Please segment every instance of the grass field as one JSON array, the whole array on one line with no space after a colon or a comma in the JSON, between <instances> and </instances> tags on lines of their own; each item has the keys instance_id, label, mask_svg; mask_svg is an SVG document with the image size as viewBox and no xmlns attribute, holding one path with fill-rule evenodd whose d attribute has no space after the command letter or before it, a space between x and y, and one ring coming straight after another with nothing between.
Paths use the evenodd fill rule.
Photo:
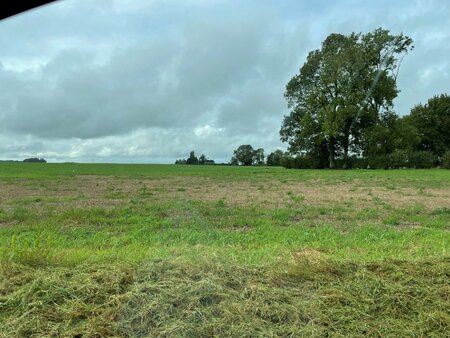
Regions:
<instances>
[{"instance_id":1,"label":"grass field","mask_svg":"<svg viewBox=\"0 0 450 338\"><path fill-rule=\"evenodd\" d=\"M331 171L327 170L289 170L273 167L188 166L162 165L76 164L45 164L1 163L0 169L0 337L156 337L330 337L401 337L447 337L450 330L450 170Z\"/></svg>"}]
</instances>

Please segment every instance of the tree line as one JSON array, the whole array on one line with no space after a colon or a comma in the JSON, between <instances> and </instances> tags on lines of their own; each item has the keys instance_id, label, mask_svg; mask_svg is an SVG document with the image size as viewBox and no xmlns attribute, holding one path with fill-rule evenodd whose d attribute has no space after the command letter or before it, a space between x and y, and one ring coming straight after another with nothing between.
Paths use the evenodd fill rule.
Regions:
<instances>
[{"instance_id":1,"label":"tree line","mask_svg":"<svg viewBox=\"0 0 450 338\"><path fill-rule=\"evenodd\" d=\"M23 162L32 163L44 163L48 162L43 158L39 158L35 157L33 158L27 158L23 160Z\"/></svg>"},{"instance_id":2,"label":"tree line","mask_svg":"<svg viewBox=\"0 0 450 338\"><path fill-rule=\"evenodd\" d=\"M446 94L436 95L429 99L427 103L415 105L407 116L399 116L394 109L394 100L400 91L397 84L400 67L405 56L413 50L413 39L402 34L394 35L387 30L379 28L369 33L331 34L322 42L321 48L311 51L308 55L305 63L286 85L285 96L290 113L284 117L280 131L280 139L288 145L286 153L280 150L270 153L265 161L263 148L254 149L251 145L241 145L234 152L229 164L234 165L281 165L288 168L428 168L436 166L450 167L450 96ZM205 157L200 161L192 152L188 160L177 160L178 163L195 164L205 164Z\"/></svg>"},{"instance_id":3,"label":"tree line","mask_svg":"<svg viewBox=\"0 0 450 338\"><path fill-rule=\"evenodd\" d=\"M204 154L197 158L194 151L191 151L190 154L189 158L185 159L179 159L175 161L175 164L180 164L199 165L213 165L215 164L214 160L208 159L207 158Z\"/></svg>"},{"instance_id":4,"label":"tree line","mask_svg":"<svg viewBox=\"0 0 450 338\"><path fill-rule=\"evenodd\" d=\"M284 161L285 166L295 168L389 168L410 167L423 168L442 165L450 165L450 97L446 94L431 97L425 105L419 104L413 107L409 115L400 117L394 110L393 102L398 94L397 79L402 61L406 54L414 48L412 39L402 34L393 36L388 30L380 28L366 34L330 34L322 44L321 48L310 52L306 61L297 74L287 83L285 95L291 113L284 117L280 132L281 140L288 143L288 154Z\"/></svg>"},{"instance_id":5,"label":"tree line","mask_svg":"<svg viewBox=\"0 0 450 338\"><path fill-rule=\"evenodd\" d=\"M282 165L282 158L288 156L287 151L286 153L280 150L276 150L267 156L267 161L264 153L264 149L261 148L255 149L250 145L241 145L234 151L233 156L228 163L218 163L221 165L242 165L246 166L257 165ZM197 158L194 151L191 151L189 158L185 159L177 159L174 164L201 165L212 165L216 164L214 160L208 159L203 154Z\"/></svg>"}]
</instances>

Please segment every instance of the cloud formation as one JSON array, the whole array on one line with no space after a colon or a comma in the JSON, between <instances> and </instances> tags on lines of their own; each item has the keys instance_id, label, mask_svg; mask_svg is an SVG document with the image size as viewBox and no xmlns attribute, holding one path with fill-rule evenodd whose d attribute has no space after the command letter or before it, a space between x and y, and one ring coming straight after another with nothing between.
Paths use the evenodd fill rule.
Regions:
<instances>
[{"instance_id":1,"label":"cloud formation","mask_svg":"<svg viewBox=\"0 0 450 338\"><path fill-rule=\"evenodd\" d=\"M396 101L396 111L404 115L414 105L436 94L450 92L450 6L441 1L364 2L351 0L333 2L285 1L202 1L188 0L173 2L159 0L139 1L104 0L95 2L84 0L64 0L0 22L0 158L18 158L40 156L57 161L173 162L177 158L186 157L191 149L221 161L228 161L234 149L245 143L271 151L285 146L279 141L278 133L283 115L288 112L283 96L285 84L298 71L310 50L318 48L325 37L332 32L366 32L381 27L413 37L416 48L405 58L400 72L399 87L402 91Z\"/></svg>"}]
</instances>

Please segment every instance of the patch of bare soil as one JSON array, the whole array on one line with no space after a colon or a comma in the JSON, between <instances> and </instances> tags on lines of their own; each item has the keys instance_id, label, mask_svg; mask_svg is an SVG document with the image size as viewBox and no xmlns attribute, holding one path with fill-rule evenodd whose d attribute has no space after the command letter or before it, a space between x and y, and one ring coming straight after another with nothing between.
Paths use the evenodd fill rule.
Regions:
<instances>
[{"instance_id":1,"label":"patch of bare soil","mask_svg":"<svg viewBox=\"0 0 450 338\"><path fill-rule=\"evenodd\" d=\"M22 201L27 204L42 203L58 208L81 207L117 207L133 200L160 202L176 200L194 200L210 202L223 201L224 205L237 206L253 205L274 208L294 204L309 206L347 205L355 209L370 208L383 203L395 207L405 207L419 204L428 209L450 206L450 187L426 189L426 192L410 188L400 188L389 190L382 186L355 186L356 182L349 183L339 182L332 184L328 182L292 182L282 183L278 180L258 182L244 181L227 181L202 177L178 177L138 179L86 175L64 180L43 180L39 181L22 179L0 183L0 206L10 205L17 201Z\"/></svg>"},{"instance_id":2,"label":"patch of bare soil","mask_svg":"<svg viewBox=\"0 0 450 338\"><path fill-rule=\"evenodd\" d=\"M395 225L395 228L399 230L403 230L414 229L420 228L420 223L416 222L412 222L404 221L400 223Z\"/></svg>"}]
</instances>

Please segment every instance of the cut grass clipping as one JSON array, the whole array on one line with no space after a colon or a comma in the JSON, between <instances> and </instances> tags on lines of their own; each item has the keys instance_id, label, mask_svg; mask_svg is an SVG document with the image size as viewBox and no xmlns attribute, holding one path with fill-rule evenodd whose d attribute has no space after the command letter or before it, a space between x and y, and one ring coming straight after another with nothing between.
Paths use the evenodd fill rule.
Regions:
<instances>
[{"instance_id":1,"label":"cut grass clipping","mask_svg":"<svg viewBox=\"0 0 450 338\"><path fill-rule=\"evenodd\" d=\"M307 336L393 336L441 337L449 333L450 260L440 259L410 262L406 261L386 261L375 263L341 263L324 259L314 249L294 253L285 273L265 268L237 268L206 261L196 264L180 261L157 260L135 267L113 264L99 265L85 264L73 268L63 267L31 268L19 265L3 265L2 271L0 308L3 337L53 336L90 337L118 336L123 337L185 336L195 337L230 336L234 337Z\"/></svg>"}]
</instances>

